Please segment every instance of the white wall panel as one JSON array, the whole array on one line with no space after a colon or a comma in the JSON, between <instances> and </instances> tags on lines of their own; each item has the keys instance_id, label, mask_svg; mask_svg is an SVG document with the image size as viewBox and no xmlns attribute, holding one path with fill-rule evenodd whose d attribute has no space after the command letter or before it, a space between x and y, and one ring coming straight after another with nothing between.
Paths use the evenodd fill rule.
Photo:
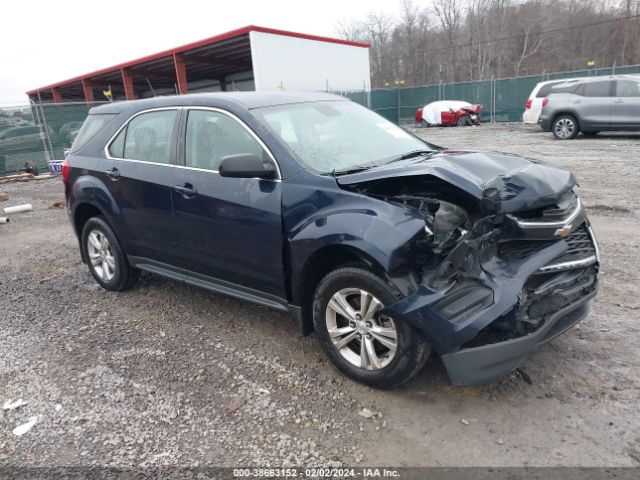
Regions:
<instances>
[{"instance_id":1,"label":"white wall panel","mask_svg":"<svg viewBox=\"0 0 640 480\"><path fill-rule=\"evenodd\" d=\"M288 91L325 91L327 87L331 90L370 90L369 52L367 48L252 31L250 35L255 85L257 91L284 89Z\"/></svg>"}]
</instances>

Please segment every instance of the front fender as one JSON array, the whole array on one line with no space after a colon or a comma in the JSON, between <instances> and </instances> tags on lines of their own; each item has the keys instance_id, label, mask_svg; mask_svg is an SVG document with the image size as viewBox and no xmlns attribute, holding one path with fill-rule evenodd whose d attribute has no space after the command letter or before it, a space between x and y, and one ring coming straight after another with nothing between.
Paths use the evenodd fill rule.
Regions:
<instances>
[{"instance_id":1,"label":"front fender","mask_svg":"<svg viewBox=\"0 0 640 480\"><path fill-rule=\"evenodd\" d=\"M294 303L300 303L305 275L305 267L315 253L327 247L342 246L361 254L376 263L388 278L393 278L414 260L410 247L411 240L424 231L425 224L423 216L418 212L407 207L390 203L360 194L341 190L334 185L328 188L288 185L283 191L283 210L291 270L291 287Z\"/></svg>"},{"instance_id":2,"label":"front fender","mask_svg":"<svg viewBox=\"0 0 640 480\"><path fill-rule=\"evenodd\" d=\"M408 260L404 248L411 239L425 228L424 218L418 214L409 216L405 215L402 219L397 218L409 209L395 208L395 213L381 211L382 209L373 210L365 206L346 206L327 212L318 212L292 231L288 240L294 260L304 262L316 251L326 246L344 245L364 252L378 263L386 272L390 273L398 268Z\"/></svg>"}]
</instances>

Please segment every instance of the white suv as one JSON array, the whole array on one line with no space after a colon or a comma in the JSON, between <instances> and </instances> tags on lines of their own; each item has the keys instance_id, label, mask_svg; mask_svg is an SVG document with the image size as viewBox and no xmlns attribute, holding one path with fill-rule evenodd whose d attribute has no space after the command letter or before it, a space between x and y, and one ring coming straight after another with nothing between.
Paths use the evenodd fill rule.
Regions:
<instances>
[{"instance_id":1,"label":"white suv","mask_svg":"<svg viewBox=\"0 0 640 480\"><path fill-rule=\"evenodd\" d=\"M566 83L568 84L583 80L583 78L575 78L571 79L563 79L540 82L535 86L525 104L525 110L523 114L523 122L526 124L537 124L543 107L542 102L545 97L551 93L551 89L555 86Z\"/></svg>"}]
</instances>

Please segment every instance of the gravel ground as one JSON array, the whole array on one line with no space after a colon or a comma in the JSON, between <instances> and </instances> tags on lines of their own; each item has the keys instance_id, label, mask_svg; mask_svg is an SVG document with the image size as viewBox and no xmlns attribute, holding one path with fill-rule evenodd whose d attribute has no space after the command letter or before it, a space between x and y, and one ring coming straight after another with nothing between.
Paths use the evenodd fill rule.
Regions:
<instances>
[{"instance_id":1,"label":"gravel ground","mask_svg":"<svg viewBox=\"0 0 640 480\"><path fill-rule=\"evenodd\" d=\"M283 314L150 275L128 293L111 293L99 289L80 260L75 239L63 210L48 208L63 197L60 179L0 186L11 198L0 206L32 202L34 212L12 216L12 223L0 227L0 403L21 397L29 404L12 411L0 411L0 466L241 466L334 465L453 466L640 466L640 352L637 347L638 321L640 177L638 161L640 135L605 135L563 143L536 129L516 125L413 130L436 144L511 152L547 160L572 170L579 179L581 193L599 238L604 263L600 291L589 317L578 327L540 349L525 367L534 382L530 386L517 373L499 382L479 388L451 388L441 363L434 358L409 385L392 391L375 391L344 379L327 362L313 337L301 338L294 320ZM37 424L20 438L12 435L12 429L37 415Z\"/></svg>"}]
</instances>

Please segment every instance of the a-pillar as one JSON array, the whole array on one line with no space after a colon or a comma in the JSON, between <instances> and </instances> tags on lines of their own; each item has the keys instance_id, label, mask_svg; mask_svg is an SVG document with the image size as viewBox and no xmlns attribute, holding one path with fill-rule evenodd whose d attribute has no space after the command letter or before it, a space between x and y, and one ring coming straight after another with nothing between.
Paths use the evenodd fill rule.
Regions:
<instances>
[{"instance_id":1,"label":"a-pillar","mask_svg":"<svg viewBox=\"0 0 640 480\"><path fill-rule=\"evenodd\" d=\"M128 70L123 68L121 71L125 94L127 100L131 100L135 99L135 95L133 82L133 78Z\"/></svg>"},{"instance_id":2,"label":"a-pillar","mask_svg":"<svg viewBox=\"0 0 640 480\"><path fill-rule=\"evenodd\" d=\"M179 53L174 53L173 57L175 68L178 90L178 94L185 94L188 92L187 83L186 67L184 58L183 54Z\"/></svg>"},{"instance_id":3,"label":"a-pillar","mask_svg":"<svg viewBox=\"0 0 640 480\"><path fill-rule=\"evenodd\" d=\"M94 99L92 85L90 80L86 79L82 79L81 81L85 99L85 102L89 105L94 103Z\"/></svg>"}]
</instances>

